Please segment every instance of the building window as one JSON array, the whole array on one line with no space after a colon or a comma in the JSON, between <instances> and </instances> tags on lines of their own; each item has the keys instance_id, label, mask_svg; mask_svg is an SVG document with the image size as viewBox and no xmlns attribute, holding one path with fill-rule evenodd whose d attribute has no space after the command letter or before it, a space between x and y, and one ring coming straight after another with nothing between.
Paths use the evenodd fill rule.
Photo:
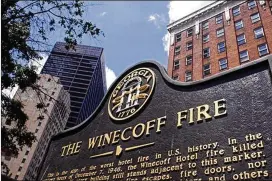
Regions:
<instances>
[{"instance_id":1,"label":"building window","mask_svg":"<svg viewBox=\"0 0 272 181\"><path fill-rule=\"evenodd\" d=\"M263 37L264 35L263 27L258 27L260 28L256 28L254 31L255 37L257 39Z\"/></svg>"},{"instance_id":2,"label":"building window","mask_svg":"<svg viewBox=\"0 0 272 181\"><path fill-rule=\"evenodd\" d=\"M51 80L51 78L47 78L49 79L46 81L50 82Z\"/></svg>"},{"instance_id":3,"label":"building window","mask_svg":"<svg viewBox=\"0 0 272 181\"><path fill-rule=\"evenodd\" d=\"M210 28L209 27L209 23L210 22L206 21L202 23L202 26L203 30Z\"/></svg>"},{"instance_id":4,"label":"building window","mask_svg":"<svg viewBox=\"0 0 272 181\"><path fill-rule=\"evenodd\" d=\"M175 80L178 80L180 78L178 77L180 76L177 75L173 76L174 81Z\"/></svg>"},{"instance_id":5,"label":"building window","mask_svg":"<svg viewBox=\"0 0 272 181\"><path fill-rule=\"evenodd\" d=\"M54 92L53 91L51 95L54 95L56 93Z\"/></svg>"},{"instance_id":6,"label":"building window","mask_svg":"<svg viewBox=\"0 0 272 181\"><path fill-rule=\"evenodd\" d=\"M38 126L41 126L41 122L40 123L39 121Z\"/></svg>"},{"instance_id":7,"label":"building window","mask_svg":"<svg viewBox=\"0 0 272 181\"><path fill-rule=\"evenodd\" d=\"M174 63L173 67L174 65L174 70L175 70L179 69L180 61L179 60L175 60Z\"/></svg>"},{"instance_id":8,"label":"building window","mask_svg":"<svg viewBox=\"0 0 272 181\"><path fill-rule=\"evenodd\" d=\"M203 58L209 58L210 56L210 48L207 48L203 49Z\"/></svg>"},{"instance_id":9,"label":"building window","mask_svg":"<svg viewBox=\"0 0 272 181\"><path fill-rule=\"evenodd\" d=\"M203 43L205 43L209 41L209 34L207 34L203 36Z\"/></svg>"},{"instance_id":10,"label":"building window","mask_svg":"<svg viewBox=\"0 0 272 181\"><path fill-rule=\"evenodd\" d=\"M190 71L186 71L185 74L185 81L187 82L192 80L192 72Z\"/></svg>"},{"instance_id":11,"label":"building window","mask_svg":"<svg viewBox=\"0 0 272 181\"><path fill-rule=\"evenodd\" d=\"M237 38L237 43L238 45L242 45L246 43L245 34L240 34L242 35L238 35Z\"/></svg>"},{"instance_id":12,"label":"building window","mask_svg":"<svg viewBox=\"0 0 272 181\"><path fill-rule=\"evenodd\" d=\"M252 23L256 23L256 22L260 21L260 17L259 13L254 13L256 14L252 14L251 17L250 15Z\"/></svg>"},{"instance_id":13,"label":"building window","mask_svg":"<svg viewBox=\"0 0 272 181\"><path fill-rule=\"evenodd\" d=\"M238 5L236 8L235 6L232 10L233 16L237 16L240 15L240 7Z\"/></svg>"},{"instance_id":14,"label":"building window","mask_svg":"<svg viewBox=\"0 0 272 181\"><path fill-rule=\"evenodd\" d=\"M225 42L222 42L218 43L218 51L219 53L224 52L226 48L225 47Z\"/></svg>"},{"instance_id":15,"label":"building window","mask_svg":"<svg viewBox=\"0 0 272 181\"><path fill-rule=\"evenodd\" d=\"M241 20L239 20L235 22L235 29L238 30L242 28L243 28L243 21Z\"/></svg>"},{"instance_id":16,"label":"building window","mask_svg":"<svg viewBox=\"0 0 272 181\"><path fill-rule=\"evenodd\" d=\"M187 37L193 36L192 35L193 33L193 29L191 28L187 30Z\"/></svg>"},{"instance_id":17,"label":"building window","mask_svg":"<svg viewBox=\"0 0 272 181\"><path fill-rule=\"evenodd\" d=\"M11 156L5 156L5 158L4 156L5 160L10 161L11 160Z\"/></svg>"},{"instance_id":18,"label":"building window","mask_svg":"<svg viewBox=\"0 0 272 181\"><path fill-rule=\"evenodd\" d=\"M203 66L203 75L205 76L210 74L211 72L210 68L210 64L207 64Z\"/></svg>"},{"instance_id":19,"label":"building window","mask_svg":"<svg viewBox=\"0 0 272 181\"><path fill-rule=\"evenodd\" d=\"M248 9L254 9L252 8L256 7L256 3L255 0L252 0L248 2Z\"/></svg>"},{"instance_id":20,"label":"building window","mask_svg":"<svg viewBox=\"0 0 272 181\"><path fill-rule=\"evenodd\" d=\"M241 64L242 63L248 61L249 59L248 51L246 50L239 52L239 56Z\"/></svg>"},{"instance_id":21,"label":"building window","mask_svg":"<svg viewBox=\"0 0 272 181\"><path fill-rule=\"evenodd\" d=\"M176 42L182 41L181 40L181 33L177 33L179 34L176 34L175 41Z\"/></svg>"},{"instance_id":22,"label":"building window","mask_svg":"<svg viewBox=\"0 0 272 181\"><path fill-rule=\"evenodd\" d=\"M24 157L22 160L22 163L25 163L26 159Z\"/></svg>"},{"instance_id":23,"label":"building window","mask_svg":"<svg viewBox=\"0 0 272 181\"><path fill-rule=\"evenodd\" d=\"M267 44L265 42L264 44L258 45L258 49L260 57L261 56L263 56L269 53Z\"/></svg>"},{"instance_id":24,"label":"building window","mask_svg":"<svg viewBox=\"0 0 272 181\"><path fill-rule=\"evenodd\" d=\"M219 60L219 64L220 70L223 70L228 68L228 63L226 58L223 58Z\"/></svg>"},{"instance_id":25,"label":"building window","mask_svg":"<svg viewBox=\"0 0 272 181\"><path fill-rule=\"evenodd\" d=\"M186 48L187 50L191 50L193 48L193 44L192 41L186 43Z\"/></svg>"},{"instance_id":26,"label":"building window","mask_svg":"<svg viewBox=\"0 0 272 181\"><path fill-rule=\"evenodd\" d=\"M36 129L35 132L36 134L38 131L38 129Z\"/></svg>"},{"instance_id":27,"label":"building window","mask_svg":"<svg viewBox=\"0 0 272 181\"><path fill-rule=\"evenodd\" d=\"M224 35L224 30L225 29L221 28L216 31L217 37L220 37Z\"/></svg>"},{"instance_id":28,"label":"building window","mask_svg":"<svg viewBox=\"0 0 272 181\"><path fill-rule=\"evenodd\" d=\"M19 167L18 171L21 171L22 169L22 167Z\"/></svg>"},{"instance_id":29,"label":"building window","mask_svg":"<svg viewBox=\"0 0 272 181\"><path fill-rule=\"evenodd\" d=\"M186 64L187 65L191 65L192 63L192 55L190 55L186 57L185 65Z\"/></svg>"},{"instance_id":30,"label":"building window","mask_svg":"<svg viewBox=\"0 0 272 181\"><path fill-rule=\"evenodd\" d=\"M29 153L29 151L26 151L25 155L28 155Z\"/></svg>"},{"instance_id":31,"label":"building window","mask_svg":"<svg viewBox=\"0 0 272 181\"><path fill-rule=\"evenodd\" d=\"M16 175L15 178L15 180L17 180L19 176L20 175Z\"/></svg>"},{"instance_id":32,"label":"building window","mask_svg":"<svg viewBox=\"0 0 272 181\"><path fill-rule=\"evenodd\" d=\"M6 120L5 124L7 125L11 125L11 120Z\"/></svg>"},{"instance_id":33,"label":"building window","mask_svg":"<svg viewBox=\"0 0 272 181\"><path fill-rule=\"evenodd\" d=\"M223 18L222 13L220 16L219 14L216 18L216 24L221 24L223 22Z\"/></svg>"},{"instance_id":34,"label":"building window","mask_svg":"<svg viewBox=\"0 0 272 181\"><path fill-rule=\"evenodd\" d=\"M175 48L175 56L180 54L181 48L180 46L176 47Z\"/></svg>"}]
</instances>

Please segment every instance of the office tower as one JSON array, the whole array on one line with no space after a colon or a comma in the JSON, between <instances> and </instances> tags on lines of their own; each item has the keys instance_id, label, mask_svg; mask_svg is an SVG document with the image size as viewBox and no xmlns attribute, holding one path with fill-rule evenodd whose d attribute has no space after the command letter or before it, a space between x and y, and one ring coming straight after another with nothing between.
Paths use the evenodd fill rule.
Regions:
<instances>
[{"instance_id":1,"label":"office tower","mask_svg":"<svg viewBox=\"0 0 272 181\"><path fill-rule=\"evenodd\" d=\"M168 73L173 79L181 81L195 81L224 71L241 65L248 62L253 61L265 55L271 54L272 44L272 15L271 13L272 1L257 1L251 0L249 1L216 1L168 25L168 30L170 34L170 42L168 64Z\"/></svg>"},{"instance_id":2,"label":"office tower","mask_svg":"<svg viewBox=\"0 0 272 181\"><path fill-rule=\"evenodd\" d=\"M61 84L59 84L59 78L43 74L45 75L39 75L40 78L36 84L40 85L42 90L46 95L42 93L38 96L36 91L28 87L25 91L18 89L15 95L14 99L21 101L24 106L23 111L28 115L28 119L26 123L26 126L29 131L34 133L36 137L36 141L32 144L31 148L25 147L20 151L17 158L12 157L7 153L2 154L2 161L4 161L10 169L11 177L16 180L35 180L37 175L38 168L45 154L45 152L51 137L56 134L64 130L66 124L70 113L70 99L68 91L65 90ZM45 105L45 109L41 109L37 108L37 104L40 103L40 98ZM13 126L11 125L5 125L8 126Z\"/></svg>"},{"instance_id":3,"label":"office tower","mask_svg":"<svg viewBox=\"0 0 272 181\"><path fill-rule=\"evenodd\" d=\"M51 75L59 77L61 82L66 90L70 93L71 103L71 113L67 123L66 128L72 127L80 123L90 116L99 104L104 96L106 89L105 68L103 52L103 48L80 45L75 46L75 50L72 49L68 50L65 47L66 44L61 42L57 42L54 47L48 59L43 68L42 73L51 74Z\"/></svg>"}]
</instances>

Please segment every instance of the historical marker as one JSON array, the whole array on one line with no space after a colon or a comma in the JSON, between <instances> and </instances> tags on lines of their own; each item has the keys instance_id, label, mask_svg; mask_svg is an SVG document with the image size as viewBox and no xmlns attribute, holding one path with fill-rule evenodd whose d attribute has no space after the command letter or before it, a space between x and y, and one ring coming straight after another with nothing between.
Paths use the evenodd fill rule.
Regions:
<instances>
[{"instance_id":1,"label":"historical marker","mask_svg":"<svg viewBox=\"0 0 272 181\"><path fill-rule=\"evenodd\" d=\"M96 181L120 180L125 181L157 181L170 180L174 181L227 180L272 180L272 81L271 77L272 57L268 56L244 65L239 68L227 71L218 76L213 76L204 80L190 83L180 83L172 80L166 75L166 71L158 64L154 62L145 62L138 64L124 72L114 83L93 115L80 125L55 136L51 141L46 158L39 172L38 180L49 181L65 180Z\"/></svg>"}]
</instances>

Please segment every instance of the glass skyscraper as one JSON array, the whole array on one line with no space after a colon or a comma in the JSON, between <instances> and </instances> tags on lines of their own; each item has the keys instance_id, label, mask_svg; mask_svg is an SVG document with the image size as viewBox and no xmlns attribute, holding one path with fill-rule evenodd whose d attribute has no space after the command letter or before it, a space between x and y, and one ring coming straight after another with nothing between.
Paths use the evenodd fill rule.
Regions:
<instances>
[{"instance_id":1,"label":"glass skyscraper","mask_svg":"<svg viewBox=\"0 0 272 181\"><path fill-rule=\"evenodd\" d=\"M82 45L78 45L74 48L77 50L67 50L65 47L66 43L57 42L54 47L43 68L41 74L49 74L60 78L60 82L64 87L70 93L71 103L71 112L67 123L66 128L72 127L80 123L90 116L99 104L103 97L106 91L105 66L103 52L103 48Z\"/></svg>"}]
</instances>

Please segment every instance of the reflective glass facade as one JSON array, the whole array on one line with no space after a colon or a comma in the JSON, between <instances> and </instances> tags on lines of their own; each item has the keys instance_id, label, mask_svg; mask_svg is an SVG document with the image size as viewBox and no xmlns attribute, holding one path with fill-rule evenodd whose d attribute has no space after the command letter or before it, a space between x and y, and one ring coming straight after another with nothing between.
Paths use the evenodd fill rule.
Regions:
<instances>
[{"instance_id":1,"label":"reflective glass facade","mask_svg":"<svg viewBox=\"0 0 272 181\"><path fill-rule=\"evenodd\" d=\"M48 74L59 77L61 83L64 87L70 93L71 103L71 112L67 123L66 128L72 127L80 123L90 116L99 104L104 96L106 89L105 68L103 52L103 48L80 45L75 46L76 51L72 50L66 50L65 43L57 42L54 47L42 70L42 74Z\"/></svg>"}]
</instances>

